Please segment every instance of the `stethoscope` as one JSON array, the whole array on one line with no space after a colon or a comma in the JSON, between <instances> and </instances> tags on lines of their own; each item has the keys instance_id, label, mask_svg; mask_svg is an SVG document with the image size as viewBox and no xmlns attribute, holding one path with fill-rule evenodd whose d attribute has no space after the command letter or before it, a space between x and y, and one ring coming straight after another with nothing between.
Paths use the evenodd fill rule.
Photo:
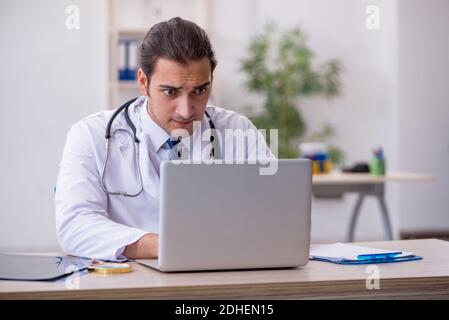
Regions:
<instances>
[{"instance_id":1,"label":"stethoscope","mask_svg":"<svg viewBox=\"0 0 449 320\"><path fill-rule=\"evenodd\" d=\"M101 187L106 194L130 197L135 197L143 192L143 182L139 160L139 145L140 141L137 137L137 131L129 116L129 106L135 102L139 98L135 98L128 101L116 110L111 117L107 124L105 135L106 141L106 156L101 177ZM137 176L139 177L140 187L139 191L137 193L131 194L124 191L109 191L105 184L105 176L109 155L109 144L114 134L119 131L126 132L133 140L135 153ZM211 130L210 141L212 147L210 155L213 159L221 159L221 148L218 139L215 139L216 133L215 134L216 129L214 123L206 110L205 113ZM128 130L121 128L115 129L111 134L111 127L115 119L122 111L123 111L126 122L132 131L132 135Z\"/></svg>"}]
</instances>

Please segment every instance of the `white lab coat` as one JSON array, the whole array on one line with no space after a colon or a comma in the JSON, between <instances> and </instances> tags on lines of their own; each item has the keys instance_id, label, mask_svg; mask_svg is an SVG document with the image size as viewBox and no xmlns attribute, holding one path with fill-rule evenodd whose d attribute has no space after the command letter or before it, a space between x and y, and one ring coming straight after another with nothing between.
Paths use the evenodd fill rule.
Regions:
<instances>
[{"instance_id":1,"label":"white lab coat","mask_svg":"<svg viewBox=\"0 0 449 320\"><path fill-rule=\"evenodd\" d=\"M137 136L141 141L139 145L139 159L144 191L138 196L133 198L106 194L101 187L100 182L106 155L105 144L105 132L107 123L114 111L109 110L96 113L74 124L68 133L61 162L55 193L56 225L58 241L65 253L79 256L109 260L119 260L124 258L123 253L126 246L136 241L147 233L158 233L159 211L159 177L158 162L154 163L154 158L163 159L165 150L156 151L147 134L141 118L142 114L146 114L146 97L142 96L129 109L130 118L137 130ZM108 165L106 171L105 183L109 191L125 191L132 193L139 191L140 182L136 171L134 141L122 131L117 131L110 144ZM235 112L208 105L207 109L217 130L222 132L228 128L239 128L243 130L254 127L247 118ZM127 123L122 112L114 121L111 130L123 129L133 134ZM244 157L249 158L257 152L256 146L248 146ZM193 145L208 143L201 141L201 134L193 134ZM263 144L259 143L269 157L273 157L262 136ZM210 127L205 116L202 122L202 131ZM222 153L223 160L227 157L223 148Z\"/></svg>"}]
</instances>

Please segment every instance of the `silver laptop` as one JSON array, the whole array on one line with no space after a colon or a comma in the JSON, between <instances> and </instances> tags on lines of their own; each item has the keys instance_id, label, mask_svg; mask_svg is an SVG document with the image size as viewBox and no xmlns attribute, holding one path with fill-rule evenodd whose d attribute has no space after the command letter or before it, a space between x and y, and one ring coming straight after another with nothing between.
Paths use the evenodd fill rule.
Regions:
<instances>
[{"instance_id":1,"label":"silver laptop","mask_svg":"<svg viewBox=\"0 0 449 320\"><path fill-rule=\"evenodd\" d=\"M298 267L307 264L309 257L311 214L311 191L312 185L311 162L307 160L291 160L278 160L278 169L274 175L260 175L261 164L180 164L165 162L161 163L159 250L159 259L140 259L135 261L164 272L183 271L276 268Z\"/></svg>"}]
</instances>

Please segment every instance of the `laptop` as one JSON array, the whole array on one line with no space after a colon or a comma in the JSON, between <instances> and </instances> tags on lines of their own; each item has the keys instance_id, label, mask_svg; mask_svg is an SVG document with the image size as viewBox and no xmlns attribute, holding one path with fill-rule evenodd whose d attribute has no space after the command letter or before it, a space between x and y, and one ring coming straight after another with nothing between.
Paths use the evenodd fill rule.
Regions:
<instances>
[{"instance_id":1,"label":"laptop","mask_svg":"<svg viewBox=\"0 0 449 320\"><path fill-rule=\"evenodd\" d=\"M292 268L306 265L309 257L311 218L311 203L312 173L310 160L301 159L278 160L277 172L272 175L260 175L261 164L182 164L174 162L162 162L161 167L159 238L159 259L136 259L138 263L166 272L183 271L227 270L278 268Z\"/></svg>"}]
</instances>

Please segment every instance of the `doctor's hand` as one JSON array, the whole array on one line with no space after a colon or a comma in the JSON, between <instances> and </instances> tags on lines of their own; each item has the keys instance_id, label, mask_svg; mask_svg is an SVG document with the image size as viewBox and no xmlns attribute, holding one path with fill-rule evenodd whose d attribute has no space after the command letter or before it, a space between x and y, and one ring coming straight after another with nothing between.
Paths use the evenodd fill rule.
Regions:
<instances>
[{"instance_id":1,"label":"doctor's hand","mask_svg":"<svg viewBox=\"0 0 449 320\"><path fill-rule=\"evenodd\" d=\"M152 233L148 233L143 236L137 241L127 246L126 246L125 250L123 254L129 259L153 259L158 257L158 241L159 239L158 234Z\"/></svg>"}]
</instances>

